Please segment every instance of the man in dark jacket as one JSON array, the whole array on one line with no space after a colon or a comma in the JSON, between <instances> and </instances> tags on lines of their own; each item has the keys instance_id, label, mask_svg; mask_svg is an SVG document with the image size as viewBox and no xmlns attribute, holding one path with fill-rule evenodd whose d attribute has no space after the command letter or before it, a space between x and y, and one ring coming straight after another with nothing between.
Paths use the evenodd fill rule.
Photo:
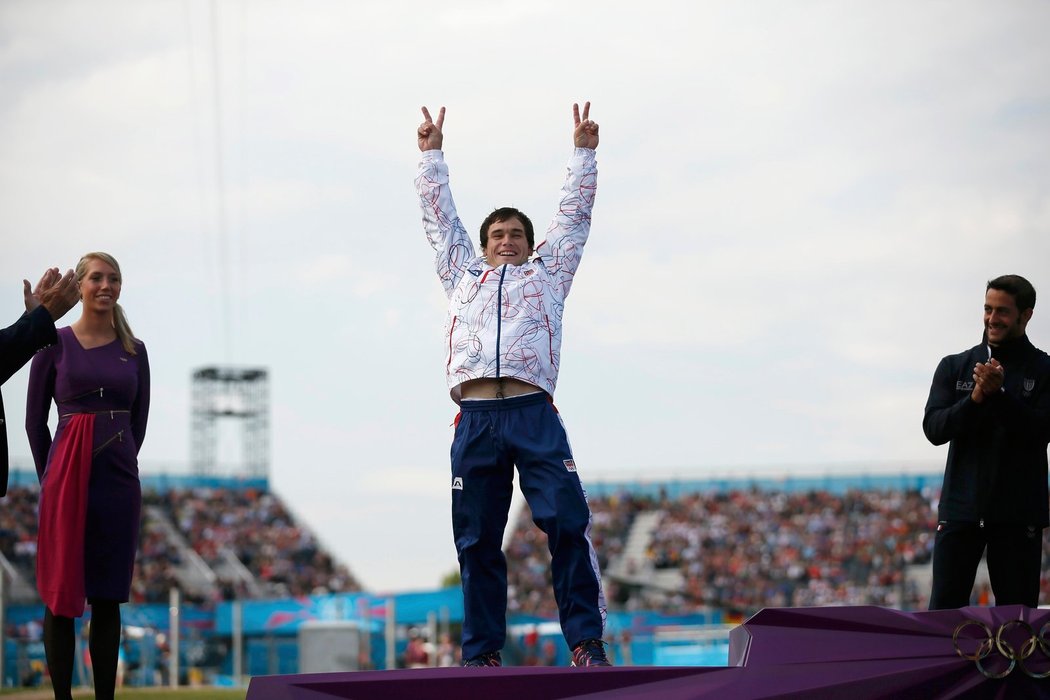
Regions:
<instances>
[{"instance_id":1,"label":"man in dark jacket","mask_svg":"<svg viewBox=\"0 0 1050 700\"><path fill-rule=\"evenodd\" d=\"M13 325L0 330L0 386L28 361L37 350L56 342L55 322L79 300L79 291L72 269L61 275L56 267L46 271L34 289L27 280L23 280L26 311ZM0 497L5 496L7 492L9 466L6 426L2 395L0 395Z\"/></svg>"},{"instance_id":2,"label":"man in dark jacket","mask_svg":"<svg viewBox=\"0 0 1050 700\"><path fill-rule=\"evenodd\" d=\"M989 281L986 288L983 342L971 349L942 359L935 373L922 426L927 437L935 446L950 442L940 502L933 560L933 581L929 609L961 608L969 604L978 564L986 548L990 581L996 605L1015 604L1038 607L1043 529L1048 526L1048 491L1047 446L1050 441L1050 356L1033 346L1024 331L1033 314L1036 292L1024 277L1007 275Z\"/></svg>"}]
</instances>

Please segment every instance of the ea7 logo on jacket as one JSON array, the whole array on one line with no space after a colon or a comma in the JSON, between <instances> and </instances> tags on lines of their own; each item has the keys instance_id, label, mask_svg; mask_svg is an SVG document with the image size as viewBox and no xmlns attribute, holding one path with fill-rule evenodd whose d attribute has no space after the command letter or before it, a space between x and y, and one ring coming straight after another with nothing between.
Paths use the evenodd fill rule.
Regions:
<instances>
[{"instance_id":1,"label":"ea7 logo on jacket","mask_svg":"<svg viewBox=\"0 0 1050 700\"><path fill-rule=\"evenodd\" d=\"M460 477L454 477L452 483L452 490L463 490L463 479Z\"/></svg>"},{"instance_id":2,"label":"ea7 logo on jacket","mask_svg":"<svg viewBox=\"0 0 1050 700\"><path fill-rule=\"evenodd\" d=\"M972 391L975 385L973 381L965 382L961 381L957 381L956 386L957 391Z\"/></svg>"}]
</instances>

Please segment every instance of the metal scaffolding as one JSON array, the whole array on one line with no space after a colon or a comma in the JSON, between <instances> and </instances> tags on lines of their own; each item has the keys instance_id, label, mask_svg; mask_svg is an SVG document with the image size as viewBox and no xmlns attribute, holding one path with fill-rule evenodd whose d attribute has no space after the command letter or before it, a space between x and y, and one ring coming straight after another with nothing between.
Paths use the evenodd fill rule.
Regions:
<instances>
[{"instance_id":1,"label":"metal scaffolding","mask_svg":"<svg viewBox=\"0 0 1050 700\"><path fill-rule=\"evenodd\" d=\"M263 368L205 367L192 371L191 456L193 473L197 475L215 475L218 471L219 418L232 418L241 422L243 443L243 473L255 477L269 477L269 400L268 371Z\"/></svg>"}]
</instances>

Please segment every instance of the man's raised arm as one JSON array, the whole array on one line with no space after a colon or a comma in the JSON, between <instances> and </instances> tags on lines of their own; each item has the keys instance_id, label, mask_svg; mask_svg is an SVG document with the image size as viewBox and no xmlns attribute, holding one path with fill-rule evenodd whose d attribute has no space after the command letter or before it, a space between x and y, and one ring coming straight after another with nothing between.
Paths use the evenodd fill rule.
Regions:
<instances>
[{"instance_id":1,"label":"man's raised arm","mask_svg":"<svg viewBox=\"0 0 1050 700\"><path fill-rule=\"evenodd\" d=\"M582 115L578 104L573 104L573 143L576 148L569 162L567 175L560 193L558 210L546 233L546 240L537 246L536 251L550 274L556 278L555 286L563 298L567 296L589 234L592 208L596 191L597 173L595 150L599 141L599 125L589 118L590 102L585 102Z\"/></svg>"},{"instance_id":2,"label":"man's raised arm","mask_svg":"<svg viewBox=\"0 0 1050 700\"><path fill-rule=\"evenodd\" d=\"M449 187L448 169L442 153L443 137L442 128L446 109L441 106L435 123L425 105L422 109L424 120L417 130L417 143L422 154L415 181L417 193L419 197L423 223L428 241L435 252L435 268L446 294L451 296L464 273L468 262L474 257L474 248L466 231L458 216Z\"/></svg>"}]
</instances>

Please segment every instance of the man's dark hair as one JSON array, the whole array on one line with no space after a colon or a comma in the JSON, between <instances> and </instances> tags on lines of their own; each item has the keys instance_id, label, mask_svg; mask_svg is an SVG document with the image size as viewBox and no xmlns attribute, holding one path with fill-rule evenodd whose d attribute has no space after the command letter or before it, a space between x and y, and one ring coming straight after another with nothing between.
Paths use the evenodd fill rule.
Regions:
<instances>
[{"instance_id":1,"label":"man's dark hair","mask_svg":"<svg viewBox=\"0 0 1050 700\"><path fill-rule=\"evenodd\" d=\"M532 222L524 213L517 209L512 207L503 207L496 209L485 218L481 225L480 232L480 237L481 247L484 249L487 244L488 238L488 230L493 223L502 222L506 221L512 218L517 218L522 222L529 247L535 249L534 236L534 231Z\"/></svg>"},{"instance_id":2,"label":"man's dark hair","mask_svg":"<svg viewBox=\"0 0 1050 700\"><path fill-rule=\"evenodd\" d=\"M1036 298L1036 292L1032 284L1024 278L1018 275L1004 275L991 280L987 284L986 290L993 289L1004 292L1012 296L1019 311L1023 312L1028 309L1034 309Z\"/></svg>"}]
</instances>

